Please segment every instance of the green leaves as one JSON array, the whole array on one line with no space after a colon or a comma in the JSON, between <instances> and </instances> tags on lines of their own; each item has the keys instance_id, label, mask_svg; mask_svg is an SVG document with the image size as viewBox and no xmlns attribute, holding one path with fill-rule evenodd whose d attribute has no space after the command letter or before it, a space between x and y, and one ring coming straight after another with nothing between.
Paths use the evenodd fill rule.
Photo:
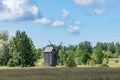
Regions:
<instances>
[{"instance_id":1,"label":"green leaves","mask_svg":"<svg viewBox=\"0 0 120 80\"><path fill-rule=\"evenodd\" d=\"M94 60L96 64L101 64L104 58L104 54L101 49L95 49L93 52L91 58L92 56L93 62Z\"/></svg>"},{"instance_id":2,"label":"green leaves","mask_svg":"<svg viewBox=\"0 0 120 80\"><path fill-rule=\"evenodd\" d=\"M23 67L29 66L33 66L35 61L36 61L35 54L36 51L32 41L26 34L25 31L19 32L21 31L17 31L16 34L16 35L17 36L13 37L13 41L12 48L13 49L12 58L17 60L18 64L15 66L25 66Z\"/></svg>"}]
</instances>

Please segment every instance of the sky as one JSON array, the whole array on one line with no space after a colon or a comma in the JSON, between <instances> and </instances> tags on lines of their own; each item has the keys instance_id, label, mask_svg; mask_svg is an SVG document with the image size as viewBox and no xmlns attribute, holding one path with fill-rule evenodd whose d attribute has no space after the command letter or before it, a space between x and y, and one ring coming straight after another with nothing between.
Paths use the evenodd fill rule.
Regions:
<instances>
[{"instance_id":1,"label":"sky","mask_svg":"<svg viewBox=\"0 0 120 80\"><path fill-rule=\"evenodd\" d=\"M90 41L94 46L96 42L120 42L120 4L119 6L120 0L0 0L0 31L4 30L8 30L10 36L14 36L17 30L26 31L29 37L33 40L34 44L37 48L42 47L49 44L49 40L54 44L59 45L60 41L61 42L66 46L70 45L75 45L83 41Z\"/></svg>"}]
</instances>

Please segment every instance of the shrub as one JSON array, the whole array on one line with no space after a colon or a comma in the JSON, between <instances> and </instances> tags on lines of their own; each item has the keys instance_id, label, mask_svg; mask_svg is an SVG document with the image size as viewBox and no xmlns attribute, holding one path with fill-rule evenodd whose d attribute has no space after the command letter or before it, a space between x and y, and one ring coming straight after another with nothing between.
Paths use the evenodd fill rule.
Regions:
<instances>
[{"instance_id":1,"label":"shrub","mask_svg":"<svg viewBox=\"0 0 120 80\"><path fill-rule=\"evenodd\" d=\"M71 56L67 59L66 63L66 67L76 67L76 64L73 58Z\"/></svg>"},{"instance_id":2,"label":"shrub","mask_svg":"<svg viewBox=\"0 0 120 80\"><path fill-rule=\"evenodd\" d=\"M17 65L17 63L14 59L10 59L7 64L7 66L12 67Z\"/></svg>"},{"instance_id":3,"label":"shrub","mask_svg":"<svg viewBox=\"0 0 120 80\"><path fill-rule=\"evenodd\" d=\"M120 61L116 60L115 59L115 63L118 63Z\"/></svg>"},{"instance_id":4,"label":"shrub","mask_svg":"<svg viewBox=\"0 0 120 80\"><path fill-rule=\"evenodd\" d=\"M102 64L98 67L105 68L110 67L105 63Z\"/></svg>"}]
</instances>

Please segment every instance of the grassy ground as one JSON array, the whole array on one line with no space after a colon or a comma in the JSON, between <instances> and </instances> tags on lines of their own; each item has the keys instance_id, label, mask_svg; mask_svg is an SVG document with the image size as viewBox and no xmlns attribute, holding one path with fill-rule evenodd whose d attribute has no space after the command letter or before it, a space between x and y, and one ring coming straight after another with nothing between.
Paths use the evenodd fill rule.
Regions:
<instances>
[{"instance_id":1,"label":"grassy ground","mask_svg":"<svg viewBox=\"0 0 120 80\"><path fill-rule=\"evenodd\" d=\"M111 58L110 60L109 58L109 64L108 62L109 67L120 67L120 58ZM116 62L117 61L119 62Z\"/></svg>"},{"instance_id":2,"label":"grassy ground","mask_svg":"<svg viewBox=\"0 0 120 80\"><path fill-rule=\"evenodd\" d=\"M120 69L118 68L38 68L40 69L36 68L19 68L15 69L4 69L0 70L0 80L120 80Z\"/></svg>"},{"instance_id":3,"label":"grassy ground","mask_svg":"<svg viewBox=\"0 0 120 80\"><path fill-rule=\"evenodd\" d=\"M57 66L57 68L52 68L48 66L43 66L43 60L40 60L37 64L36 62L36 67L23 68L19 67L0 67L0 80L120 80L120 58L111 58L113 59L109 59L109 64L108 62L109 67L113 67L111 68L92 68L91 65L80 65L76 66L79 68L65 68L65 66ZM116 60L118 60L117 64L116 61Z\"/></svg>"},{"instance_id":4,"label":"grassy ground","mask_svg":"<svg viewBox=\"0 0 120 80\"><path fill-rule=\"evenodd\" d=\"M110 58L109 61L108 66L112 68L118 68L119 67L120 69L120 58ZM42 59L38 60L38 62L36 63L36 67L42 68L46 68L49 67L42 64L44 63L43 59ZM78 68L89 68L93 67L93 66L89 65L77 65ZM66 66L59 66L61 65L57 66L59 68L64 68ZM99 67L99 65L94 65L94 66L95 67ZM117 63L115 62L118 61Z\"/></svg>"}]
</instances>

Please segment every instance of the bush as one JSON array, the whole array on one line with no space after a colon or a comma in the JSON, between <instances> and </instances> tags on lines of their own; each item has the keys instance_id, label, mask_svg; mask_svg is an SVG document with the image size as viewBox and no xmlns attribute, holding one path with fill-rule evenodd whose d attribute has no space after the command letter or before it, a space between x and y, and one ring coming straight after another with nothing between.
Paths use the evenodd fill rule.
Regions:
<instances>
[{"instance_id":1,"label":"bush","mask_svg":"<svg viewBox=\"0 0 120 80\"><path fill-rule=\"evenodd\" d=\"M115 63L118 63L120 61L116 60L115 59Z\"/></svg>"},{"instance_id":2,"label":"bush","mask_svg":"<svg viewBox=\"0 0 120 80\"><path fill-rule=\"evenodd\" d=\"M7 64L7 66L12 67L17 65L17 63L14 59L10 59Z\"/></svg>"},{"instance_id":3,"label":"bush","mask_svg":"<svg viewBox=\"0 0 120 80\"><path fill-rule=\"evenodd\" d=\"M119 53L115 53L113 56L114 58L118 58L120 54Z\"/></svg>"},{"instance_id":4,"label":"bush","mask_svg":"<svg viewBox=\"0 0 120 80\"><path fill-rule=\"evenodd\" d=\"M106 64L104 63L99 66L100 67L105 68L110 67Z\"/></svg>"},{"instance_id":5,"label":"bush","mask_svg":"<svg viewBox=\"0 0 120 80\"><path fill-rule=\"evenodd\" d=\"M76 64L73 58L71 57L69 57L66 62L66 67L76 67Z\"/></svg>"}]
</instances>

